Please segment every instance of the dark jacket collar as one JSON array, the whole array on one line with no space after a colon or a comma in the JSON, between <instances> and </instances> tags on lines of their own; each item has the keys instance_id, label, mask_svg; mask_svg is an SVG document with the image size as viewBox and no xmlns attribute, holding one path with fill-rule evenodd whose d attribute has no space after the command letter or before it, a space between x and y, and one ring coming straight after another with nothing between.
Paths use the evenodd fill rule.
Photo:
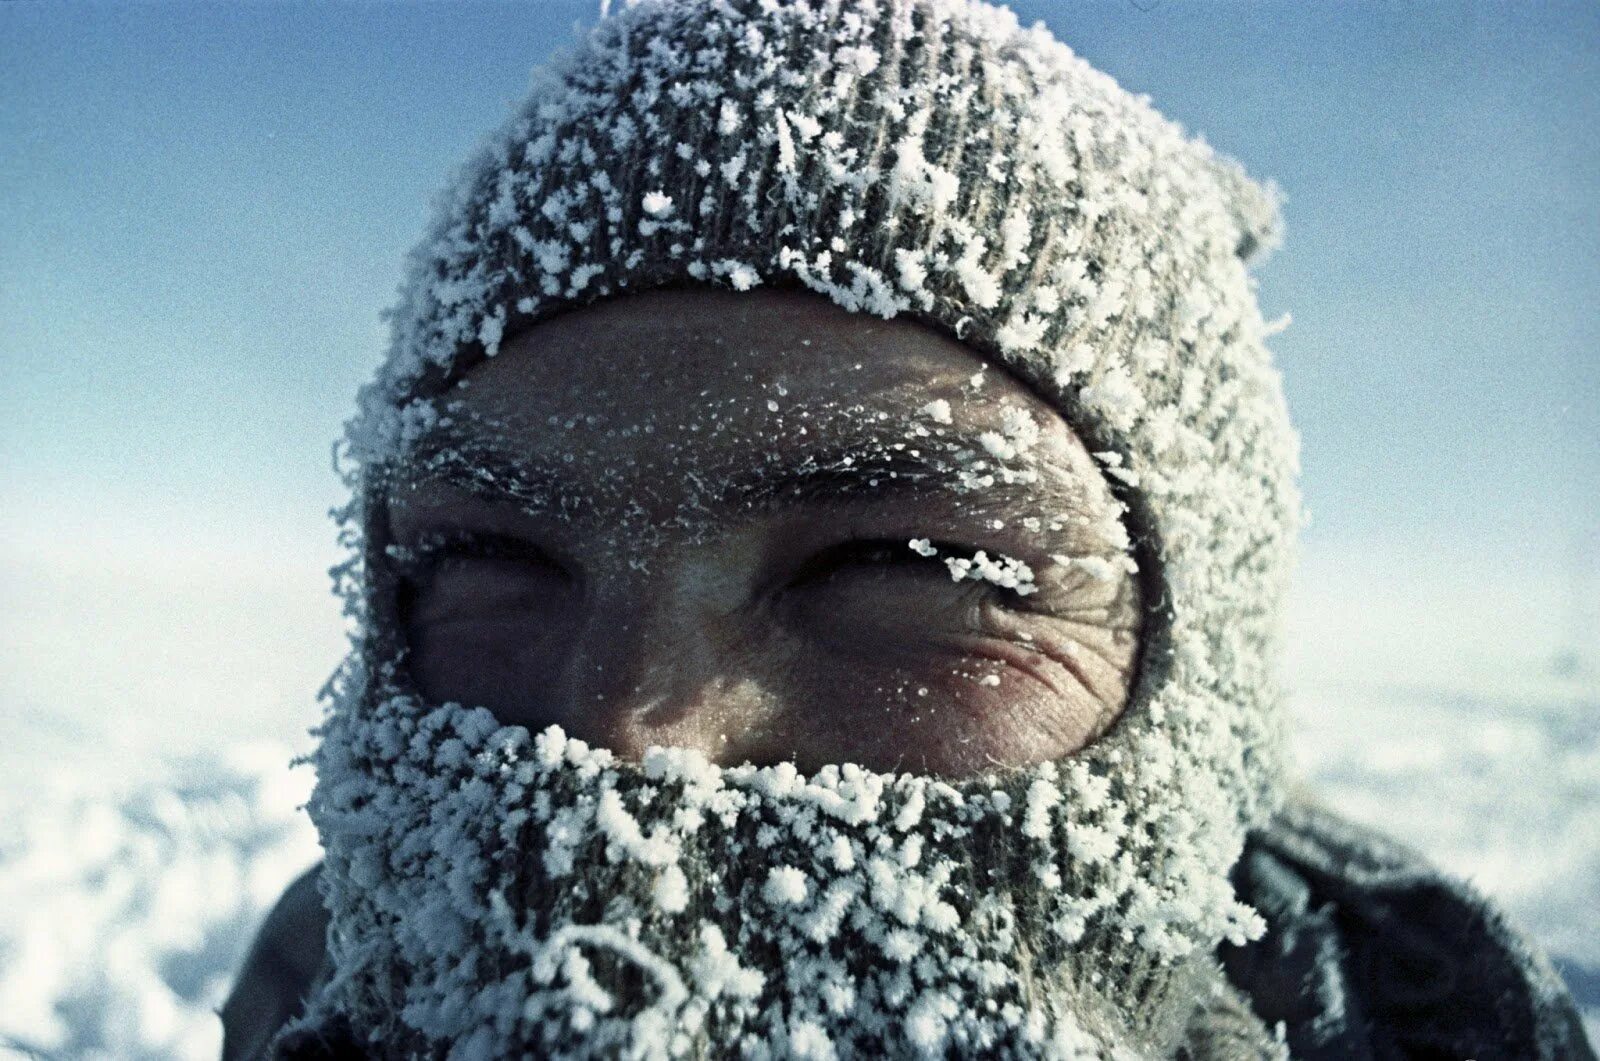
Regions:
<instances>
[{"instance_id":1,"label":"dark jacket collar","mask_svg":"<svg viewBox=\"0 0 1600 1061\"><path fill-rule=\"evenodd\" d=\"M1242 948L1225 948L1222 956L1229 979L1249 997L1258 1016L1270 1027L1282 1022L1292 1056L1309 1060L1382 1061L1409 1058L1594 1060L1570 995L1548 960L1472 887L1442 873L1407 848L1302 799L1292 801L1267 828L1253 835L1233 876L1238 890L1269 922L1264 938Z\"/></svg>"}]
</instances>

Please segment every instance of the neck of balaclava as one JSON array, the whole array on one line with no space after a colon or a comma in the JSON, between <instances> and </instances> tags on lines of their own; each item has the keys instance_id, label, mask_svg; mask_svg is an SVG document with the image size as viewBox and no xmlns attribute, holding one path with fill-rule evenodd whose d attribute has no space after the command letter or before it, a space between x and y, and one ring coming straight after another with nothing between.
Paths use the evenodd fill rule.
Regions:
<instances>
[{"instance_id":1,"label":"neck of balaclava","mask_svg":"<svg viewBox=\"0 0 1600 1061\"><path fill-rule=\"evenodd\" d=\"M832 766L807 779L787 765L722 769L685 750L655 750L633 765L550 730L535 736L458 705L431 706L352 665L325 725L311 812L324 840L333 972L309 1006L306 1022L338 1020L392 1053L428 1053L471 1042L491 1056L527 1050L595 1057L636 1050L668 1056L991 1053L1016 1056L1169 1056L1185 1042L1221 941L1257 934L1260 919L1236 901L1226 878L1242 840L1229 805L1159 726L1121 726L1079 756L962 783Z\"/></svg>"}]
</instances>

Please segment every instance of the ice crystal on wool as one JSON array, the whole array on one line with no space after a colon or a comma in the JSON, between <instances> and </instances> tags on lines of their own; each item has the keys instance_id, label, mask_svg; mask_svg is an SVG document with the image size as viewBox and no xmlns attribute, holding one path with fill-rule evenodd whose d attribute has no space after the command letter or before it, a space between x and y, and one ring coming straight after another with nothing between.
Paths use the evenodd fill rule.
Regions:
<instances>
[{"instance_id":1,"label":"ice crystal on wool","mask_svg":"<svg viewBox=\"0 0 1600 1061\"><path fill-rule=\"evenodd\" d=\"M494 354L509 323L674 274L725 280L742 290L783 271L850 308L887 316L913 309L981 328L1008 357L1063 371L1123 421L1137 413L1137 390L1111 347L1079 367L1056 354L1103 335L1165 322L1164 290L1198 252L1213 259L1274 240L1271 203L1221 160L1039 29L1023 30L1005 10L947 0L883 3L818 0L771 6L679 2L640 4L597 26L582 49L548 71L525 106L465 173L424 245L396 316L396 343L375 399L409 386L430 363L448 367L464 350ZM1203 276L1178 309L1193 339L1228 328L1227 310L1239 300ZM801 72L791 65L796 54L832 62L821 72ZM864 231L842 220L883 213L887 222ZM889 132L871 143L851 131L877 122ZM648 174L652 184L630 195L637 174Z\"/></svg>"},{"instance_id":2,"label":"ice crystal on wool","mask_svg":"<svg viewBox=\"0 0 1600 1061\"><path fill-rule=\"evenodd\" d=\"M1294 445L1242 258L1276 241L1274 198L1039 28L1023 29L1008 11L956 0L806 0L776 5L666 0L634 6L599 24L580 48L544 73L528 102L459 178L415 258L394 317L394 345L350 429L347 450L359 472L401 458L431 414L426 392L497 351L504 335L555 311L612 294L685 278L744 290L788 277L855 311L888 316L912 311L1003 359L1058 406L1096 449L1122 458L1106 474L1142 494L1137 515L1171 573L1173 640L1212 639L1201 655L1265 661L1297 516ZM1269 803L1277 757L1270 677L1260 665L1236 683L1249 694L1232 729L1257 745L1248 760L1249 818ZM984 441L997 460L1017 445L1004 434ZM979 489L1002 475L973 468L969 485Z\"/></svg>"},{"instance_id":3,"label":"ice crystal on wool","mask_svg":"<svg viewBox=\"0 0 1600 1061\"><path fill-rule=\"evenodd\" d=\"M1108 1056L1119 1042L1097 1019L1094 963L1104 942L1133 941L1132 962L1152 975L1183 968L1220 939L1240 940L1260 931L1255 914L1232 899L1223 872L1234 856L1224 830L1193 837L1193 848L1152 851L1147 865L1126 856L1173 832L1169 805L1130 762L1109 776L1070 762L962 782L836 766L805 777L790 766L719 768L689 750L653 749L635 766L550 729L537 735L498 725L489 713L398 696L330 723L311 809L327 845L326 888L335 927L329 946L338 974L314 1001L310 1018L343 1012L392 1051L492 1057L528 1050L556 1056L812 1056L976 1054L1079 1057Z\"/></svg>"}]
</instances>

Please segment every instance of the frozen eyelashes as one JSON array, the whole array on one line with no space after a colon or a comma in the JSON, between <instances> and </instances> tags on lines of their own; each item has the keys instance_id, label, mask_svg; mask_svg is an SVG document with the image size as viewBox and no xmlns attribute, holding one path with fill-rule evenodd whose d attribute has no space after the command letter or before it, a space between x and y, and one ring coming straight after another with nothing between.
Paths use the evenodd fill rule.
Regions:
<instances>
[{"instance_id":1,"label":"frozen eyelashes","mask_svg":"<svg viewBox=\"0 0 1600 1061\"><path fill-rule=\"evenodd\" d=\"M1031 567L1022 560L998 554L991 558L985 550L978 549L970 557L951 555L945 556L944 563L952 581L984 581L1001 588L1012 590L1019 596L1027 596L1037 591ZM930 558L938 556L942 550L925 538L915 538L908 541L909 549L919 557Z\"/></svg>"}]
</instances>

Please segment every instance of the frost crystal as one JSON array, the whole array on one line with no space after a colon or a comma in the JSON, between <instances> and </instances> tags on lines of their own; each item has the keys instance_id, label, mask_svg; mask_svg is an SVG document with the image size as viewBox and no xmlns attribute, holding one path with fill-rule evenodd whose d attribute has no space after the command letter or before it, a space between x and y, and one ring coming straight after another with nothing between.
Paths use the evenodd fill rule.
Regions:
<instances>
[{"instance_id":1,"label":"frost crystal","mask_svg":"<svg viewBox=\"0 0 1600 1061\"><path fill-rule=\"evenodd\" d=\"M1136 755L1108 765L1112 777L1051 763L963 783L833 765L808 778L789 766L719 768L685 749L651 749L636 767L549 729L535 736L458 705L432 707L397 693L359 713L336 714L318 756L319 780L310 808L324 835L338 977L314 1000L310 1017L341 1011L378 1029L392 1050L427 1052L428 1044L477 1042L488 1057L536 1046L539 1052L672 1057L793 1053L796 1038L843 1056L950 1048L959 1053L1029 1053L1038 1035L1080 1030L1048 984L1069 984L1073 1000L1098 991L1098 968L1044 942L1068 930L1072 939L1131 940L1153 973L1205 958L1210 939L1259 933L1259 920L1230 896L1224 871L1236 855L1226 828L1196 822L1202 841L1143 864L1124 857L1127 837L1160 838L1170 807ZM1005 850L1008 869L976 892L963 882L1000 865L974 852ZM1101 1051L1117 1044L1108 1032L1089 1040Z\"/></svg>"},{"instance_id":2,"label":"frost crystal","mask_svg":"<svg viewBox=\"0 0 1600 1061\"><path fill-rule=\"evenodd\" d=\"M786 866L773 870L769 875L762 894L772 905L797 905L805 901L807 893L807 879L804 872L792 866Z\"/></svg>"},{"instance_id":3,"label":"frost crystal","mask_svg":"<svg viewBox=\"0 0 1600 1061\"><path fill-rule=\"evenodd\" d=\"M1034 574L1030 566L1023 561L1005 556L989 557L986 551L979 550L971 558L947 557L945 562L953 581L973 580L986 581L1000 587L1014 590L1019 595L1025 596L1036 592Z\"/></svg>"}]
</instances>

